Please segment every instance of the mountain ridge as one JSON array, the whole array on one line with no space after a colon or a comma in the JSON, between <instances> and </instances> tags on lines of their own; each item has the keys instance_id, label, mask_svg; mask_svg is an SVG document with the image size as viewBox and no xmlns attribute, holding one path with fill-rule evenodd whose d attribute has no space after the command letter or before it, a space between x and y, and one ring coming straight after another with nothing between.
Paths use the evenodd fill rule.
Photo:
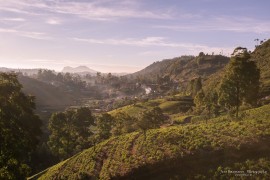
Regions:
<instances>
[{"instance_id":1,"label":"mountain ridge","mask_svg":"<svg viewBox=\"0 0 270 180\"><path fill-rule=\"evenodd\" d=\"M65 66L61 72L65 73L69 72L70 73L97 73L98 71L88 68L90 67L85 66L81 66L75 67Z\"/></svg>"}]
</instances>

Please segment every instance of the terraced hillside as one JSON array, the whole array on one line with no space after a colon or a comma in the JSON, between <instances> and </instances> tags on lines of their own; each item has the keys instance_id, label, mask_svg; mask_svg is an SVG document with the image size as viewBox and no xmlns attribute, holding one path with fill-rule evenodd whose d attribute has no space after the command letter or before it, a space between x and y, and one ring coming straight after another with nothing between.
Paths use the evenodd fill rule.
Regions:
<instances>
[{"instance_id":1,"label":"terraced hillside","mask_svg":"<svg viewBox=\"0 0 270 180\"><path fill-rule=\"evenodd\" d=\"M193 99L191 97L187 96L178 96L173 97L167 97L160 99L158 99L148 100L144 102L140 102L130 105L119 108L114 110L110 112L109 113L113 115L119 112L124 112L132 116L136 116L140 113L146 110L152 109L153 107L157 106L161 108L165 114L169 115L186 112L186 111L190 109L190 107L194 105L193 103Z\"/></svg>"},{"instance_id":2,"label":"terraced hillside","mask_svg":"<svg viewBox=\"0 0 270 180\"><path fill-rule=\"evenodd\" d=\"M219 178L229 178L236 177L235 173L233 174L223 173L228 169L236 171L243 171L242 173L247 174L256 178L270 178L270 173L254 174L250 174L247 170L257 171L262 170L266 171L270 169L269 159L270 153L270 104L259 108L249 110L242 113L243 120L231 120L225 116L209 120L209 123L200 122L183 126L175 126L147 131L146 135L140 132L136 132L111 138L64 161L30 178L31 179L89 179L92 177L103 179L130 179L131 177L135 179L168 179L172 178L177 179L207 179L214 177Z\"/></svg>"}]
</instances>

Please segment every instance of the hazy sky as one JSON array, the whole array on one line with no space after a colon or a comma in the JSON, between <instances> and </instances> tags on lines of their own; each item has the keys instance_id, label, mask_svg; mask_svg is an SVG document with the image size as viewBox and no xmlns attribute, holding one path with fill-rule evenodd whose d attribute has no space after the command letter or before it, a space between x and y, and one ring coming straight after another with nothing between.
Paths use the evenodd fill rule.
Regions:
<instances>
[{"instance_id":1,"label":"hazy sky","mask_svg":"<svg viewBox=\"0 0 270 180\"><path fill-rule=\"evenodd\" d=\"M229 55L236 46L244 46L252 51L256 43L254 38L265 39L269 38L270 32L270 0L264 0L0 0L0 67L27 68L47 68L59 71L65 66L73 66L86 65L93 69L104 72L132 72L140 69L152 63L163 59L177 57L183 55L196 55L201 52L218 54L222 51L224 55Z\"/></svg>"}]
</instances>

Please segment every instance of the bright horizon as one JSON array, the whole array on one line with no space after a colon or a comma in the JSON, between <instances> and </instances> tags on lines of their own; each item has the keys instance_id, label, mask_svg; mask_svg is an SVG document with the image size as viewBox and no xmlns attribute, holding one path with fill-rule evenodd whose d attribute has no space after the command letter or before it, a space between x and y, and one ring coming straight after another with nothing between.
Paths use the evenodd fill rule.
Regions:
<instances>
[{"instance_id":1,"label":"bright horizon","mask_svg":"<svg viewBox=\"0 0 270 180\"><path fill-rule=\"evenodd\" d=\"M236 46L242 46L252 50L257 43L253 39L267 40L270 35L270 14L269 10L270 1L238 0L199 0L170 0L166 1L158 0L76 0L0 0L0 67L15 68L45 68L60 71L66 66L76 67L81 66L86 66L92 69L103 72L125 72L130 73L140 70L156 61L187 55L198 55L199 52L221 54L228 56Z\"/></svg>"}]
</instances>

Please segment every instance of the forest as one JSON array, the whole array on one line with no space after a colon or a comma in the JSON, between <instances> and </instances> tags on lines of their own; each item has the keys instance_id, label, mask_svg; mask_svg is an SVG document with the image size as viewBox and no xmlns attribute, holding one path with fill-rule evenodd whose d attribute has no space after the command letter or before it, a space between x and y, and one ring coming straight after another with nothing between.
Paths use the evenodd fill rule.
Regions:
<instances>
[{"instance_id":1,"label":"forest","mask_svg":"<svg viewBox=\"0 0 270 180\"><path fill-rule=\"evenodd\" d=\"M25 70L21 69L1 70L0 79L0 179L145 179L248 179L270 179L270 43L270 39L259 44L252 53L243 47L236 47L230 57L219 55L200 53L196 56L182 56L155 62L142 70L132 74L123 75L97 72L85 73L59 72L47 69Z\"/></svg>"}]
</instances>

